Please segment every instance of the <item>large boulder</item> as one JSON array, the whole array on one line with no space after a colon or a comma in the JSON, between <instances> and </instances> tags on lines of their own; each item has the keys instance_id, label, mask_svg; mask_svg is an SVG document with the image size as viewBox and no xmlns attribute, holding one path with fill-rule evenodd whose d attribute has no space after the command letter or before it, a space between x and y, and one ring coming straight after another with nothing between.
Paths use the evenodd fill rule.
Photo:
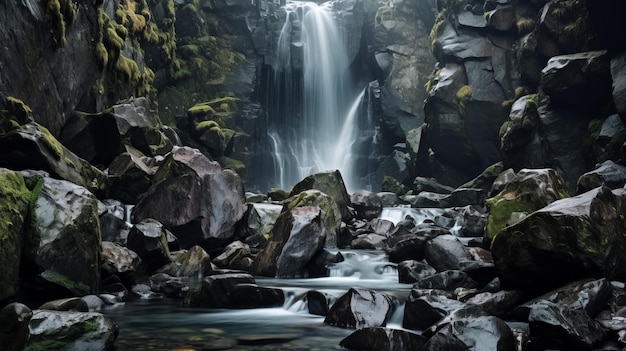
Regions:
<instances>
[{"instance_id":1,"label":"large boulder","mask_svg":"<svg viewBox=\"0 0 626 351\"><path fill-rule=\"evenodd\" d=\"M141 263L141 260L135 252L119 244L106 241L102 241L102 271L110 275L115 275L119 277L122 282L129 286L135 281L137 273Z\"/></svg>"},{"instance_id":2,"label":"large boulder","mask_svg":"<svg viewBox=\"0 0 626 351\"><path fill-rule=\"evenodd\" d=\"M124 145L125 151L116 156L109 165L108 172L110 183L108 196L121 200L126 203L133 204L137 202L137 198L148 190L152 184L152 177L159 168L154 165L153 159L148 158L138 150L129 145Z\"/></svg>"},{"instance_id":3,"label":"large boulder","mask_svg":"<svg viewBox=\"0 0 626 351\"><path fill-rule=\"evenodd\" d=\"M325 238L324 246L328 248L335 248L337 245L337 232L340 228L342 219L340 211L335 201L328 195L318 190L306 190L296 195L284 200L283 211L299 207L308 206L314 206L320 208L321 226L322 234Z\"/></svg>"},{"instance_id":4,"label":"large boulder","mask_svg":"<svg viewBox=\"0 0 626 351\"><path fill-rule=\"evenodd\" d=\"M425 246L425 257L428 263L438 271L453 270L457 270L461 268L460 263L464 261L468 261L472 259L470 252L464 244L456 237L450 234L438 236L427 242Z\"/></svg>"},{"instance_id":5,"label":"large boulder","mask_svg":"<svg viewBox=\"0 0 626 351\"><path fill-rule=\"evenodd\" d=\"M350 200L354 209L355 209L358 218L367 220L371 220L378 217L381 214L383 205L382 206L382 201L378 195L369 191L365 190L359 190L354 193L350 196Z\"/></svg>"},{"instance_id":6,"label":"large boulder","mask_svg":"<svg viewBox=\"0 0 626 351\"><path fill-rule=\"evenodd\" d=\"M368 327L357 330L345 338L340 342L340 346L351 350L372 351L391 351L414 350L420 350L427 339L421 335L402 330L379 327Z\"/></svg>"},{"instance_id":7,"label":"large boulder","mask_svg":"<svg viewBox=\"0 0 626 351\"><path fill-rule=\"evenodd\" d=\"M211 161L197 150L186 147L176 147L166 157L153 178L154 184L139 200L133 212L136 222L152 217L162 223L175 234L184 248L210 241L222 243L234 237L236 225L245 213L246 209L241 180L238 175L229 170L223 170L218 163Z\"/></svg>"},{"instance_id":8,"label":"large boulder","mask_svg":"<svg viewBox=\"0 0 626 351\"><path fill-rule=\"evenodd\" d=\"M314 206L304 206L285 211L278 218L272 230L271 237L265 247L258 255L251 270L258 275L283 278L302 277L305 273L305 267L318 251L323 249L325 238L322 228L322 219L320 207Z\"/></svg>"},{"instance_id":9,"label":"large boulder","mask_svg":"<svg viewBox=\"0 0 626 351\"><path fill-rule=\"evenodd\" d=\"M171 262L170 251L168 242L175 239L169 231L162 226L164 225L153 219L146 219L133 226L129 233L127 240L127 247L138 255L145 269L148 273L152 273L159 268Z\"/></svg>"},{"instance_id":10,"label":"large boulder","mask_svg":"<svg viewBox=\"0 0 626 351\"><path fill-rule=\"evenodd\" d=\"M254 277L248 274L240 273L229 273L209 276L203 279L199 285L191 290L185 297L184 302L185 306L193 306L217 308L227 308L232 306L230 295L236 289L239 284L255 284Z\"/></svg>"},{"instance_id":11,"label":"large boulder","mask_svg":"<svg viewBox=\"0 0 626 351\"><path fill-rule=\"evenodd\" d=\"M28 326L33 314L32 310L24 304L15 302L4 306L0 312L0 349L10 351L16 351L23 350L29 336Z\"/></svg>"},{"instance_id":12,"label":"large boulder","mask_svg":"<svg viewBox=\"0 0 626 351\"><path fill-rule=\"evenodd\" d=\"M428 293L423 290L413 289L410 294L405 305L404 314L402 324L404 328L419 330L424 330L440 321L452 312L457 310L465 306L462 302L452 299L442 294L432 293Z\"/></svg>"},{"instance_id":13,"label":"large boulder","mask_svg":"<svg viewBox=\"0 0 626 351\"><path fill-rule=\"evenodd\" d=\"M522 169L516 175L504 188L502 191L495 196L487 200L487 204L489 208L489 213L485 230L484 238L487 243L491 243L502 229L511 224L512 215L527 215L557 200L568 196L563 179L557 172L552 169Z\"/></svg>"},{"instance_id":14,"label":"large boulder","mask_svg":"<svg viewBox=\"0 0 626 351\"><path fill-rule=\"evenodd\" d=\"M32 206L31 221L24 244L23 259L32 269L25 278L40 289L48 290L52 294L47 285L56 287L56 293L62 295L61 289L67 294L83 295L100 292L101 238L98 216L98 203L94 195L85 188L69 182L46 177L34 176L30 179L36 182L36 199ZM44 281L48 284L41 285Z\"/></svg>"},{"instance_id":15,"label":"large boulder","mask_svg":"<svg viewBox=\"0 0 626 351\"><path fill-rule=\"evenodd\" d=\"M26 220L31 196L31 192L26 186L24 179L21 173L2 168L0 168L0 279L0 301L5 299L17 293L19 273L20 269L19 264L21 258L22 244L24 240L23 235Z\"/></svg>"},{"instance_id":16,"label":"large boulder","mask_svg":"<svg viewBox=\"0 0 626 351\"><path fill-rule=\"evenodd\" d=\"M342 220L345 222L349 222L354 216L352 209L350 207L351 202L344 183L341 173L337 170L333 171L323 172L311 175L307 177L294 186L290 192L289 197L299 194L306 190L318 190L329 196L335 201L340 212Z\"/></svg>"},{"instance_id":17,"label":"large boulder","mask_svg":"<svg viewBox=\"0 0 626 351\"><path fill-rule=\"evenodd\" d=\"M369 327L384 327L391 312L392 300L388 295L373 290L352 288L340 297L330 308L323 323L338 327L358 329Z\"/></svg>"},{"instance_id":18,"label":"large boulder","mask_svg":"<svg viewBox=\"0 0 626 351\"><path fill-rule=\"evenodd\" d=\"M502 230L495 238L492 245L492 254L504 288L516 288L536 292L544 292L578 279L603 276L613 279L624 279L626 275L624 257L623 253L626 247L626 223L624 217L626 195L624 188L612 191L606 187L600 187L580 195L559 200L533 213L518 223Z\"/></svg>"},{"instance_id":19,"label":"large boulder","mask_svg":"<svg viewBox=\"0 0 626 351\"><path fill-rule=\"evenodd\" d=\"M75 312L40 310L34 310L29 325L29 339L24 350L34 350L45 349L99 351L113 348L115 340L118 335L118 327L105 315L95 312Z\"/></svg>"}]
</instances>

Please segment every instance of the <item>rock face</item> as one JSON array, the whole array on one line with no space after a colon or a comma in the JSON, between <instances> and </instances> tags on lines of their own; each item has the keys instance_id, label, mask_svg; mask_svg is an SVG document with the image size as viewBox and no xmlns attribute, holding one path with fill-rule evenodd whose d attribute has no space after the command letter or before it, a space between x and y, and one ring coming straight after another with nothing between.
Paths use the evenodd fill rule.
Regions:
<instances>
[{"instance_id":1,"label":"rock face","mask_svg":"<svg viewBox=\"0 0 626 351\"><path fill-rule=\"evenodd\" d=\"M259 254L254 262L253 271L258 275L282 278L304 277L306 266L316 253L323 248L325 237L323 233L321 219L321 210L314 206L305 206L291 209L282 213L277 220L272 230L271 236L265 247Z\"/></svg>"},{"instance_id":2,"label":"rock face","mask_svg":"<svg viewBox=\"0 0 626 351\"><path fill-rule=\"evenodd\" d=\"M29 279L40 278L49 283L77 295L83 295L99 292L100 284L101 235L98 221L97 200L87 189L68 182L46 177L40 177L35 188L38 193L32 216L33 220L29 229L29 234L24 243L24 259L32 265L33 270Z\"/></svg>"},{"instance_id":3,"label":"rock face","mask_svg":"<svg viewBox=\"0 0 626 351\"><path fill-rule=\"evenodd\" d=\"M232 238L235 232L235 226L245 213L244 196L240 177L229 170L223 170L218 163L211 161L196 150L186 147L176 147L167 156L154 176L154 184L138 202L133 212L136 222L152 217L162 223L175 234L185 249L197 244L203 244L207 241L223 242Z\"/></svg>"},{"instance_id":4,"label":"rock face","mask_svg":"<svg viewBox=\"0 0 626 351\"><path fill-rule=\"evenodd\" d=\"M626 246L625 240L624 203L624 189L612 190L605 187L600 187L580 195L559 200L535 212L520 222L504 229L494 240L491 251L504 288L517 288L537 292L546 291L580 278L603 276L613 279L622 279L625 275L623 257L619 252Z\"/></svg>"}]
</instances>

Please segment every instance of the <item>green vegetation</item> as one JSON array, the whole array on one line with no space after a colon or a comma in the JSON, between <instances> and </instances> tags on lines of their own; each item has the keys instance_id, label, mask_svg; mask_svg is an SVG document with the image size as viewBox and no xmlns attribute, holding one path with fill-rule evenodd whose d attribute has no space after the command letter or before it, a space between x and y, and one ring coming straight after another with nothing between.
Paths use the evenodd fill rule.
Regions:
<instances>
[{"instance_id":1,"label":"green vegetation","mask_svg":"<svg viewBox=\"0 0 626 351\"><path fill-rule=\"evenodd\" d=\"M46 7L46 17L52 28L52 40L55 48L60 48L66 46L66 25L71 25L75 20L77 12L77 5L71 0L47 0Z\"/></svg>"},{"instance_id":2,"label":"green vegetation","mask_svg":"<svg viewBox=\"0 0 626 351\"><path fill-rule=\"evenodd\" d=\"M393 7L385 5L379 7L376 13L375 17L376 23L380 23L383 21L392 20L393 18Z\"/></svg>"},{"instance_id":3,"label":"green vegetation","mask_svg":"<svg viewBox=\"0 0 626 351\"><path fill-rule=\"evenodd\" d=\"M54 137L48 129L41 125L37 125L37 130L41 133L43 142L49 150L53 152L56 158L60 160L63 155L63 147L61 143Z\"/></svg>"},{"instance_id":4,"label":"green vegetation","mask_svg":"<svg viewBox=\"0 0 626 351\"><path fill-rule=\"evenodd\" d=\"M472 95L472 90L470 86L468 85L463 85L456 93L457 104L459 109L459 113L462 115L466 114L465 113L466 105L467 103L470 99Z\"/></svg>"},{"instance_id":5,"label":"green vegetation","mask_svg":"<svg viewBox=\"0 0 626 351\"><path fill-rule=\"evenodd\" d=\"M536 21L534 19L526 17L522 17L517 20L516 25L518 32L520 36L523 36L533 31L536 25Z\"/></svg>"}]
</instances>

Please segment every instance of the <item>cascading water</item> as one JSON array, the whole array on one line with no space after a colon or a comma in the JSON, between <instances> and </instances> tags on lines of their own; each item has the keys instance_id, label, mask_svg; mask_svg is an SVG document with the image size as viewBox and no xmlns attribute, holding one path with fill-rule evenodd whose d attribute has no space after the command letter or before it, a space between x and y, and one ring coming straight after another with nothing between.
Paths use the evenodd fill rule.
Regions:
<instances>
[{"instance_id":1,"label":"cascading water","mask_svg":"<svg viewBox=\"0 0 626 351\"><path fill-rule=\"evenodd\" d=\"M274 163L275 183L282 188L288 188L312 173L329 170L339 169L348 188L355 184L350 157L352 144L356 138L358 129L356 116L359 112L363 93L359 94L352 87L349 71L349 61L344 36L335 20L331 1L320 5L308 2L291 2L286 5L286 20L279 37L276 59L273 65L275 77L272 94L274 95L268 129L274 149Z\"/></svg>"}]
</instances>

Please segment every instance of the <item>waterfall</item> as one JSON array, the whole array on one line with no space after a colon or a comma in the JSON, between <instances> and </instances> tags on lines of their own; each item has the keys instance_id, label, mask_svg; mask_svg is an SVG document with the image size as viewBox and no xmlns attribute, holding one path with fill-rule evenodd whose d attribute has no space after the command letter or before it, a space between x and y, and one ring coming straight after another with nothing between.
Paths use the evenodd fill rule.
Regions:
<instances>
[{"instance_id":1,"label":"waterfall","mask_svg":"<svg viewBox=\"0 0 626 351\"><path fill-rule=\"evenodd\" d=\"M285 6L286 18L277 43L277 52L273 68L275 74L269 131L269 135L274 148L274 183L286 190L310 174L323 171L339 169L349 189L356 184L352 170L352 145L357 136L357 123L364 92L359 93L353 89L349 71L349 63L345 40L334 16L331 1L320 5L309 2L290 2Z\"/></svg>"}]
</instances>

